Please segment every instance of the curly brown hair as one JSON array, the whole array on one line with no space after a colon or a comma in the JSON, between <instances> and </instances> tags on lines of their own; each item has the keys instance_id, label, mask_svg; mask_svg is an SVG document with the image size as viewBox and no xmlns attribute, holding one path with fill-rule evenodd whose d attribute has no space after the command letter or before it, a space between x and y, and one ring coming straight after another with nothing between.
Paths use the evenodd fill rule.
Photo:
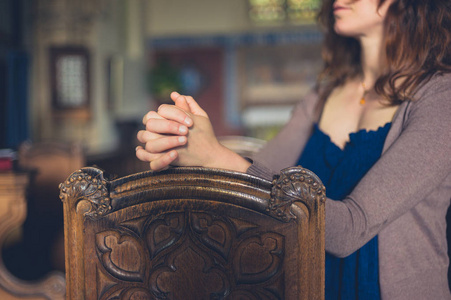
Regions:
<instances>
[{"instance_id":1,"label":"curly brown hair","mask_svg":"<svg viewBox=\"0 0 451 300\"><path fill-rule=\"evenodd\" d=\"M384 23L386 58L387 65L382 74L375 83L375 91L391 104L398 104L403 101L411 99L417 87L431 78L434 74L451 72L451 0L395 0L389 7ZM321 91L320 95L324 102L333 88L343 84L349 79L357 78L362 75L361 60L361 51L359 42L355 38L340 36L334 32L333 0L324 0L318 16L318 21L325 31L323 50L324 67L318 79L318 87ZM383 3L387 0L379 0L379 8Z\"/></svg>"}]
</instances>

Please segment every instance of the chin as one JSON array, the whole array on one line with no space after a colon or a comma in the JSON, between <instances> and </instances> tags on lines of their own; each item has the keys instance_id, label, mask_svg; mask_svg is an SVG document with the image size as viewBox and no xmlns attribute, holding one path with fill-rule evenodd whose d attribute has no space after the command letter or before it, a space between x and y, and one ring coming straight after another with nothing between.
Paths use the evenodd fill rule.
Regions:
<instances>
[{"instance_id":1,"label":"chin","mask_svg":"<svg viewBox=\"0 0 451 300\"><path fill-rule=\"evenodd\" d=\"M346 26L337 26L335 23L334 29L335 33L341 36L350 37L354 37L358 35L356 31L349 28L344 27Z\"/></svg>"}]
</instances>

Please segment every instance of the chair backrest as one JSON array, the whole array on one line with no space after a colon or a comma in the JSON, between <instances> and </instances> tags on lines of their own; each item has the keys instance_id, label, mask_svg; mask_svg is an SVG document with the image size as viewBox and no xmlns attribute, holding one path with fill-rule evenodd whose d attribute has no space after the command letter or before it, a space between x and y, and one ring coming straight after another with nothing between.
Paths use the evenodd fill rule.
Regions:
<instances>
[{"instance_id":1,"label":"chair backrest","mask_svg":"<svg viewBox=\"0 0 451 300\"><path fill-rule=\"evenodd\" d=\"M199 168L175 168L156 173L149 171L109 181L103 171L96 168L84 168L72 174L60 187L62 200L64 204L67 294L68 299L310 299L324 299L324 210L325 188L312 172L299 167L283 169L271 182L246 174L222 170Z\"/></svg>"}]
</instances>

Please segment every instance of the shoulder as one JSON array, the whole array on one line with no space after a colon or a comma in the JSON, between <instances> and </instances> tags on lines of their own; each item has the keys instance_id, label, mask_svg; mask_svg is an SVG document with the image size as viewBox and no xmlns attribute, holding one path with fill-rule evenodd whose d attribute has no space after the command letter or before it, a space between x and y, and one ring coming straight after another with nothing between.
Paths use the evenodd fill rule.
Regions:
<instances>
[{"instance_id":1,"label":"shoulder","mask_svg":"<svg viewBox=\"0 0 451 300\"><path fill-rule=\"evenodd\" d=\"M424 83L420 85L415 93L414 92L413 99L414 101L418 101L427 98L429 98L434 95L440 95L447 96L451 95L451 73L446 73L444 74L438 74L434 75L431 79ZM447 99L450 103L451 99Z\"/></svg>"},{"instance_id":2,"label":"shoulder","mask_svg":"<svg viewBox=\"0 0 451 300\"><path fill-rule=\"evenodd\" d=\"M414 93L410 101L406 101L401 104L393 119L391 132L393 136L398 136L404 130L418 124L432 129L443 128L451 128L451 118L448 117L451 115L451 73L445 74L436 74L429 80L420 85Z\"/></svg>"},{"instance_id":3,"label":"shoulder","mask_svg":"<svg viewBox=\"0 0 451 300\"><path fill-rule=\"evenodd\" d=\"M449 117L451 114L451 74L445 74L441 75L436 75L427 82L422 85L414 95L413 100L402 103L393 121L391 133L386 140L394 140L402 134L415 132L416 139L421 142L421 137L428 136L434 136L435 142L449 147L451 140L451 118Z\"/></svg>"},{"instance_id":4,"label":"shoulder","mask_svg":"<svg viewBox=\"0 0 451 300\"><path fill-rule=\"evenodd\" d=\"M407 108L407 112L409 115L416 114L426 115L431 118L433 117L438 118L448 118L451 113L451 72L446 74L439 74L435 75L429 80L420 86L413 96L411 101L409 101Z\"/></svg>"}]
</instances>

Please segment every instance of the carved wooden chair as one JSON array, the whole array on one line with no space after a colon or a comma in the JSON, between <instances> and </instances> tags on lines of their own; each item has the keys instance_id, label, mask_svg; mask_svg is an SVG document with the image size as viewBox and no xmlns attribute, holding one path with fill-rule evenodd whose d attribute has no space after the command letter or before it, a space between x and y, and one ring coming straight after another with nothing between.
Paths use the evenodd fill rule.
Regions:
<instances>
[{"instance_id":1,"label":"carved wooden chair","mask_svg":"<svg viewBox=\"0 0 451 300\"><path fill-rule=\"evenodd\" d=\"M174 168L156 173L148 171L110 181L103 172L96 168L84 168L72 174L60 187L64 209L67 295L68 299L175 299L179 300L226 299L324 299L324 210L325 188L312 172L299 167L285 169L271 182L246 174L222 170L199 168Z\"/></svg>"}]
</instances>

